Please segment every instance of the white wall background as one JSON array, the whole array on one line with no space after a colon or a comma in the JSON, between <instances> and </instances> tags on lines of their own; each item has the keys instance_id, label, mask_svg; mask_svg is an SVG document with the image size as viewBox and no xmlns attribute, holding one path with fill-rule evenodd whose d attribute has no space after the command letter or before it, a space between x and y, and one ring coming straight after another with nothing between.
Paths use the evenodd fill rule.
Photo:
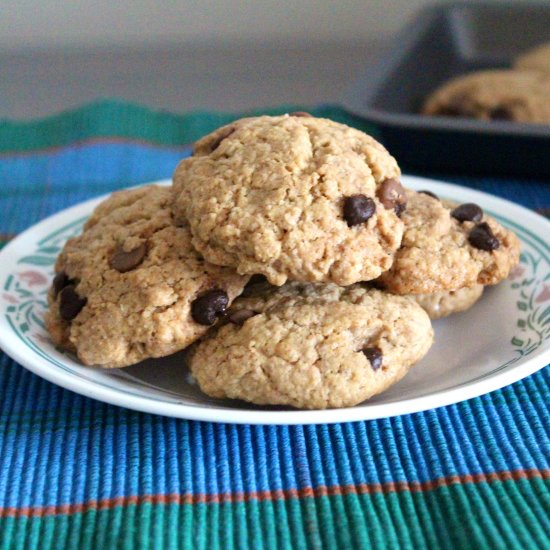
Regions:
<instances>
[{"instance_id":1,"label":"white wall background","mask_svg":"<svg viewBox=\"0 0 550 550\"><path fill-rule=\"evenodd\" d=\"M161 45L175 42L198 45L233 41L244 42L256 41L301 43L309 41L374 40L382 39L399 28L410 15L420 7L439 0L207 0L197 1L157 0L0 0L0 46L2 50L46 48L63 46L82 47L93 45L115 46L120 45Z\"/></svg>"},{"instance_id":2,"label":"white wall background","mask_svg":"<svg viewBox=\"0 0 550 550\"><path fill-rule=\"evenodd\" d=\"M115 97L173 111L208 109L235 111L284 104L337 103L367 64L377 58L385 43L420 7L445 0L83 0L0 0L0 117L27 118L43 116L102 97Z\"/></svg>"}]
</instances>

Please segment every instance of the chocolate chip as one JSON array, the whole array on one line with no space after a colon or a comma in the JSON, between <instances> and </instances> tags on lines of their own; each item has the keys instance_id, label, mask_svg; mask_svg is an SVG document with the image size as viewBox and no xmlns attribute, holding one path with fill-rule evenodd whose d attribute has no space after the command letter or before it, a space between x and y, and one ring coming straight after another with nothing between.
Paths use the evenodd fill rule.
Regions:
<instances>
[{"instance_id":1,"label":"chocolate chip","mask_svg":"<svg viewBox=\"0 0 550 550\"><path fill-rule=\"evenodd\" d=\"M397 203L394 209L395 212L398 217L400 217L402 213L406 210L406 204L404 203Z\"/></svg>"},{"instance_id":2,"label":"chocolate chip","mask_svg":"<svg viewBox=\"0 0 550 550\"><path fill-rule=\"evenodd\" d=\"M211 325L215 323L218 317L224 314L229 302L228 296L226 292L220 289L213 289L204 293L194 300L191 306L191 314L193 319L198 323L202 325Z\"/></svg>"},{"instance_id":3,"label":"chocolate chip","mask_svg":"<svg viewBox=\"0 0 550 550\"><path fill-rule=\"evenodd\" d=\"M460 205L451 211L451 216L461 222L468 221L472 221L477 222L481 221L483 216L483 212L481 208L477 205L473 203L465 203Z\"/></svg>"},{"instance_id":4,"label":"chocolate chip","mask_svg":"<svg viewBox=\"0 0 550 550\"><path fill-rule=\"evenodd\" d=\"M437 200L439 200L439 198L437 195L430 191L426 190L421 190L417 192L423 194L424 194L429 196Z\"/></svg>"},{"instance_id":5,"label":"chocolate chip","mask_svg":"<svg viewBox=\"0 0 550 550\"><path fill-rule=\"evenodd\" d=\"M80 312L86 304L87 300L86 298L81 298L77 293L74 285L71 284L65 287L60 291L59 308L59 312L62 319L66 321L72 321Z\"/></svg>"},{"instance_id":6,"label":"chocolate chip","mask_svg":"<svg viewBox=\"0 0 550 550\"><path fill-rule=\"evenodd\" d=\"M257 314L253 310L245 309L241 309L243 310L238 310L231 313L227 317L230 322L237 325L244 325L245 321Z\"/></svg>"},{"instance_id":7,"label":"chocolate chip","mask_svg":"<svg viewBox=\"0 0 550 550\"><path fill-rule=\"evenodd\" d=\"M438 114L442 116L457 117L475 117L476 113L468 98L461 94L460 95L454 96L449 99L446 105L442 105L438 110Z\"/></svg>"},{"instance_id":8,"label":"chocolate chip","mask_svg":"<svg viewBox=\"0 0 550 550\"><path fill-rule=\"evenodd\" d=\"M213 140L208 146L208 150L209 149L211 153L219 147L223 140L230 136L235 130L235 128L231 126L218 130L217 136Z\"/></svg>"},{"instance_id":9,"label":"chocolate chip","mask_svg":"<svg viewBox=\"0 0 550 550\"><path fill-rule=\"evenodd\" d=\"M442 106L437 110L436 114L440 116L455 117L465 116L463 115L465 114L458 109L452 106Z\"/></svg>"},{"instance_id":10,"label":"chocolate chip","mask_svg":"<svg viewBox=\"0 0 550 550\"><path fill-rule=\"evenodd\" d=\"M67 274L63 270L55 275L52 285L55 298L61 290L71 283L70 279Z\"/></svg>"},{"instance_id":11,"label":"chocolate chip","mask_svg":"<svg viewBox=\"0 0 550 550\"><path fill-rule=\"evenodd\" d=\"M376 205L373 199L361 194L350 196L345 198L343 210L343 216L349 226L352 226L364 223L376 212Z\"/></svg>"},{"instance_id":12,"label":"chocolate chip","mask_svg":"<svg viewBox=\"0 0 550 550\"><path fill-rule=\"evenodd\" d=\"M383 355L381 351L378 347L369 347L362 350L365 355L369 361L373 370L377 370L381 367L383 360Z\"/></svg>"},{"instance_id":13,"label":"chocolate chip","mask_svg":"<svg viewBox=\"0 0 550 550\"><path fill-rule=\"evenodd\" d=\"M490 251L498 249L500 245L499 241L492 231L489 225L485 222L478 224L472 228L468 237L469 243L475 248L486 251Z\"/></svg>"},{"instance_id":14,"label":"chocolate chip","mask_svg":"<svg viewBox=\"0 0 550 550\"><path fill-rule=\"evenodd\" d=\"M147 252L147 248L146 243L142 243L135 248L129 251L125 251L121 245L118 246L109 262L110 267L121 273L125 273L137 267L144 259Z\"/></svg>"},{"instance_id":15,"label":"chocolate chip","mask_svg":"<svg viewBox=\"0 0 550 550\"><path fill-rule=\"evenodd\" d=\"M437 114L442 116L453 117L461 117L470 118L474 116L474 114L471 109L469 109L465 106L457 106L450 105L446 106L440 108Z\"/></svg>"},{"instance_id":16,"label":"chocolate chip","mask_svg":"<svg viewBox=\"0 0 550 550\"><path fill-rule=\"evenodd\" d=\"M300 117L311 117L313 116L309 113L304 111L295 111L297 112L293 112L289 113L289 116Z\"/></svg>"},{"instance_id":17,"label":"chocolate chip","mask_svg":"<svg viewBox=\"0 0 550 550\"><path fill-rule=\"evenodd\" d=\"M407 200L404 189L398 180L391 178L387 178L380 186L378 190L378 197L380 201L386 209L394 209L397 215L400 215L406 208Z\"/></svg>"},{"instance_id":18,"label":"chocolate chip","mask_svg":"<svg viewBox=\"0 0 550 550\"><path fill-rule=\"evenodd\" d=\"M508 121L513 120L513 114L510 110L505 107L497 107L489 111L488 115L491 120L503 120Z\"/></svg>"}]
</instances>

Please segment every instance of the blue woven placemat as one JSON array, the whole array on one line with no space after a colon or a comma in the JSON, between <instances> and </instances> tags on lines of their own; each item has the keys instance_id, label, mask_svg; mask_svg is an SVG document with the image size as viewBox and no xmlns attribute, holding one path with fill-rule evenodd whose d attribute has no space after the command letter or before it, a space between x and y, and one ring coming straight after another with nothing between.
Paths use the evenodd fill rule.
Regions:
<instances>
[{"instance_id":1,"label":"blue woven placemat","mask_svg":"<svg viewBox=\"0 0 550 550\"><path fill-rule=\"evenodd\" d=\"M550 368L503 389L453 406L389 419L334 425L279 427L219 425L179 420L138 413L97 402L59 388L35 376L2 354L0 358L0 549L221 548L550 548ZM107 100L44 121L25 123L0 122L0 240L4 243L31 224L71 204L128 185L169 177L188 143L235 116L204 112L178 116ZM547 214L550 206L549 182L494 179L453 178L446 174L445 179L502 196ZM332 106L309 111L362 127L361 123Z\"/></svg>"}]
</instances>

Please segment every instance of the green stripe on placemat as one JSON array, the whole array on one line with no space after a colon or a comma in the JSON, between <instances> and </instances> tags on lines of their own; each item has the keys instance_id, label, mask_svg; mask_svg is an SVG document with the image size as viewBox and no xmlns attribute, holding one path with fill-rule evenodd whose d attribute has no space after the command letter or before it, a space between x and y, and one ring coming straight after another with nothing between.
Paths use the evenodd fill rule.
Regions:
<instances>
[{"instance_id":1,"label":"green stripe on placemat","mask_svg":"<svg viewBox=\"0 0 550 550\"><path fill-rule=\"evenodd\" d=\"M329 105L312 108L304 106L283 106L235 114L229 113L195 112L183 114L176 114L115 100L99 100L74 110L70 110L44 119L26 122L5 120L0 120L0 153L14 154L60 146L101 138L116 138L128 140L140 140L162 146L188 145L205 134L242 116L252 116L260 114L282 114L294 111L307 110L316 116L328 118L355 126L372 133L373 129L370 125L362 122L338 107Z\"/></svg>"},{"instance_id":2,"label":"green stripe on placemat","mask_svg":"<svg viewBox=\"0 0 550 550\"><path fill-rule=\"evenodd\" d=\"M448 548L495 549L495 541L500 541L502 548L547 548L548 535L542 531L539 523L519 521L514 527L504 515L497 533L495 524L486 520L475 505L476 499L498 498L502 509L506 508L513 492L541 493L548 489L549 480L525 479L439 487L428 492L356 493L225 502L179 502L161 497L139 499L110 507L83 505L68 513L43 510L36 516L31 510L19 509L17 515L0 518L0 540L18 540L20 548L55 547L89 549L128 547L159 548L270 548L440 548L444 539ZM340 520L334 521L334 512L341 511ZM139 525L128 532L127 525ZM254 517L261 521L249 521Z\"/></svg>"}]
</instances>

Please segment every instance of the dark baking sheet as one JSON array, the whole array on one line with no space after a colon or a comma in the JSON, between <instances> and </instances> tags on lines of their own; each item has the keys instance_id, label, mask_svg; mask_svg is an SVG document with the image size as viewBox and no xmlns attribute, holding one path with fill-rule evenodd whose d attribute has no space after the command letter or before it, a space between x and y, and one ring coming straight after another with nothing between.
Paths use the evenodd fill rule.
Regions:
<instances>
[{"instance_id":1,"label":"dark baking sheet","mask_svg":"<svg viewBox=\"0 0 550 550\"><path fill-rule=\"evenodd\" d=\"M414 21L406 26L376 64L367 68L345 97L343 105L349 111L376 125L380 138L405 170L524 176L545 177L550 175L550 126L497 121L488 122L450 117L428 117L417 114L423 98L449 78L475 70L510 66L512 59L529 48L550 40L550 3L490 4L477 2L472 4L456 3L436 6L423 10Z\"/></svg>"}]
</instances>

